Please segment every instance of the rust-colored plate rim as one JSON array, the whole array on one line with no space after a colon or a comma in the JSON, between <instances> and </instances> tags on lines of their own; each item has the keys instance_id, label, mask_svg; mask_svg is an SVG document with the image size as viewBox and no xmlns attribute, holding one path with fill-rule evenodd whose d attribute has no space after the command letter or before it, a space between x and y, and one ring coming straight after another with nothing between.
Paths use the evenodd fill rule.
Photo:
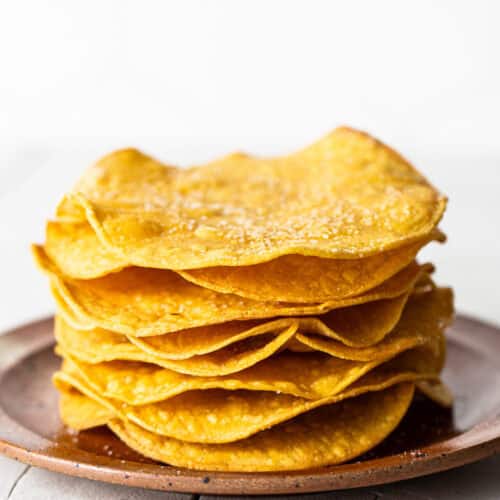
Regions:
<instances>
[{"instance_id":1,"label":"rust-colored plate rim","mask_svg":"<svg viewBox=\"0 0 500 500\"><path fill-rule=\"evenodd\" d=\"M229 473L193 471L163 465L145 464L101 456L54 442L36 434L15 421L0 406L0 429L7 429L8 438L0 438L0 453L24 463L75 476L138 487L170 491L206 494L247 495L306 493L369 486L412 478L449 469L479 460L500 451L500 414L490 415L465 432L431 445L419 448L419 454L403 453L376 459L306 471L283 473ZM21 326L0 336L0 389L3 376L12 368L37 351L51 345L53 341L51 330L52 318L47 318ZM497 365L496 354L500 348L500 328L460 314L456 319L449 336L450 340L473 350Z\"/></svg>"}]
</instances>

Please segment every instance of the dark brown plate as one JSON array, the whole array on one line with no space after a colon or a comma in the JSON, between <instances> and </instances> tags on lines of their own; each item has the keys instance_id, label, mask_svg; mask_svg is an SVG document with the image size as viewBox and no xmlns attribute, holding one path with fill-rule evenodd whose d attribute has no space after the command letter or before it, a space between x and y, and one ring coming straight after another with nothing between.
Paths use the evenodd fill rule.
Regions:
<instances>
[{"instance_id":1,"label":"dark brown plate","mask_svg":"<svg viewBox=\"0 0 500 500\"><path fill-rule=\"evenodd\" d=\"M124 445L107 430L102 428L73 435L64 430L57 416L57 395L50 382L51 375L60 363L52 351L52 320L48 319L29 324L0 337L0 453L30 464L72 475L110 482L163 490L198 493L225 494L267 494L315 492L380 484L437 472L478 460L500 450L500 329L460 315L449 332L448 360L444 377L456 396L453 412L441 409L427 400L418 397L398 429L376 449L353 463L293 473L229 473L199 472L162 465L141 457Z\"/></svg>"}]
</instances>

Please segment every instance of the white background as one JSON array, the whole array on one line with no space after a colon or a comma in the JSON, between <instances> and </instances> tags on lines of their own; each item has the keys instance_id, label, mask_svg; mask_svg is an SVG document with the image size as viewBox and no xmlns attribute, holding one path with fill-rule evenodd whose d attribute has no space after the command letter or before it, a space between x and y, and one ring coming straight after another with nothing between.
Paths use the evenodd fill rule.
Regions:
<instances>
[{"instance_id":1,"label":"white background","mask_svg":"<svg viewBox=\"0 0 500 500\"><path fill-rule=\"evenodd\" d=\"M136 145L170 163L189 164L205 161L235 148L262 154L287 152L307 144L341 123L368 130L407 155L451 200L443 225L449 236L448 245L431 247L425 254L438 265L438 281L455 286L458 308L500 322L498 294L500 245L500 124L500 2L489 1L236 1L53 1L0 0L0 329L46 313L53 309L46 282L34 269L27 249L30 241L42 241L44 220L51 215L57 200L89 163L112 148Z\"/></svg>"}]
</instances>

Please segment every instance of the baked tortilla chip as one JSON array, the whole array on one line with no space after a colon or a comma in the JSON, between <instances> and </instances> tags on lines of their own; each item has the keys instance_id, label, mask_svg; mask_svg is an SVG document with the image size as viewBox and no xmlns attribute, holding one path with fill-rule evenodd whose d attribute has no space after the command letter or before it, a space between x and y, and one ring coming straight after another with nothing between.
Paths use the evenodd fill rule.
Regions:
<instances>
[{"instance_id":1,"label":"baked tortilla chip","mask_svg":"<svg viewBox=\"0 0 500 500\"><path fill-rule=\"evenodd\" d=\"M188 282L173 271L132 267L92 280L77 280L64 277L40 246L33 246L34 256L40 268L50 276L56 299L63 300L57 305L84 328L98 327L137 337L163 334L184 329L231 321L286 316L321 314L336 309L399 296L412 289L419 278L429 268L412 263L382 284L360 296L310 305L276 302L260 302L230 294L225 294L206 289Z\"/></svg>"},{"instance_id":2,"label":"baked tortilla chip","mask_svg":"<svg viewBox=\"0 0 500 500\"><path fill-rule=\"evenodd\" d=\"M86 172L58 213L63 215L68 206L79 205L84 208L87 219L103 242L128 262L138 266L171 269L193 269L216 266L245 266L268 261L284 255L294 254L331 258L361 258L405 245L426 237L438 225L447 201L402 157L367 134L349 128L339 128L315 144L297 153L280 158L260 159L241 154L234 154L200 167L178 170L168 167L163 172L161 165L136 151L128 150L109 155Z\"/></svg>"}]
</instances>

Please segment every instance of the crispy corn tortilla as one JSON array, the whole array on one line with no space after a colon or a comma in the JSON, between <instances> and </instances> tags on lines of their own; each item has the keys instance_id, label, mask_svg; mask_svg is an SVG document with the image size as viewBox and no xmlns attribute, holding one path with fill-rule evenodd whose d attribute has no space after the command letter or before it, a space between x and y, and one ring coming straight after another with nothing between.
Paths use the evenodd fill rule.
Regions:
<instances>
[{"instance_id":1,"label":"crispy corn tortilla","mask_svg":"<svg viewBox=\"0 0 500 500\"><path fill-rule=\"evenodd\" d=\"M233 321L172 332L168 335L141 337L128 336L128 340L144 351L156 357L170 359L185 359L198 355L207 354L249 337L273 332L291 325L293 321L299 321L299 331L305 334L323 335L358 349L344 351L350 352L349 359L367 360L362 347L370 346L381 341L396 325L407 298L405 294L393 299L383 299L373 307L366 303L363 307L359 306L334 311L318 317L283 318L274 320L261 320ZM63 304L58 314L74 331L65 335L61 341L69 342L73 349L77 342L76 349L91 353L96 353L96 346L102 347L95 356L104 361L111 346L134 356L119 359L136 359L137 350L131 347L120 334L98 328L94 329L83 321L77 319L65 310L63 300L57 297L57 291L53 289L54 296L59 304ZM411 295L428 293L436 289L429 276L425 273L412 290ZM300 351L311 351L306 345L292 339L287 345L288 349ZM355 316L360 314L368 320L370 327L364 322L357 321ZM340 351L338 357L346 357Z\"/></svg>"},{"instance_id":2,"label":"crispy corn tortilla","mask_svg":"<svg viewBox=\"0 0 500 500\"><path fill-rule=\"evenodd\" d=\"M339 330L333 330L329 328L334 311L318 318L298 318L299 324L298 331L292 340L298 342L311 349L327 353L339 358L363 361L371 360L395 350L402 349L404 345L416 346L427 341L430 332L436 331L441 332L451 323L454 314L452 289L446 288L434 288L423 293L413 294L403 305L404 309L397 324L390 330L390 334L382 336L375 330L370 337L368 328L363 331L367 333L362 337L356 337L354 342L351 337L345 335L341 337L331 333ZM367 314L359 316L369 323L371 317Z\"/></svg>"},{"instance_id":3,"label":"crispy corn tortilla","mask_svg":"<svg viewBox=\"0 0 500 500\"><path fill-rule=\"evenodd\" d=\"M142 350L154 355L171 359L182 359L217 350L247 338L281 330L297 321L298 331L304 334L318 334L332 339L332 343L360 347L377 343L393 330L400 318L409 294L404 294L393 299L385 299L346 308L340 308L318 317L293 317L267 321L236 321L203 327L199 327L163 335L144 337L128 336L129 340ZM351 349L350 351L356 356L356 349ZM338 350L342 352L342 345L338 345ZM358 349L363 358L363 349ZM306 341L301 344L307 345Z\"/></svg>"},{"instance_id":4,"label":"crispy corn tortilla","mask_svg":"<svg viewBox=\"0 0 500 500\"><path fill-rule=\"evenodd\" d=\"M58 318L56 326L56 337L63 351L81 360L94 363L104 361L121 360L140 361L157 365L179 373L201 377L221 376L234 373L250 367L267 358L284 347L297 330L297 323L292 322L278 333L265 336L250 337L213 352L184 359L172 360L158 357L143 351L130 343L125 339L121 339L111 332L93 330L90 337L87 331L79 332L71 328L62 318ZM99 343L92 344L93 339Z\"/></svg>"},{"instance_id":5,"label":"crispy corn tortilla","mask_svg":"<svg viewBox=\"0 0 500 500\"><path fill-rule=\"evenodd\" d=\"M60 396L60 400L59 405L61 418L66 425L72 429L80 431L99 426L106 425L110 420L114 418L114 413L108 408L84 395L76 389L65 384L59 384ZM451 393L444 383L440 379L415 380L415 386L427 396L442 406L447 407L451 407L453 400Z\"/></svg>"},{"instance_id":6,"label":"crispy corn tortilla","mask_svg":"<svg viewBox=\"0 0 500 500\"><path fill-rule=\"evenodd\" d=\"M335 404L343 400L371 391L378 391L395 384L403 382L437 378L438 374L390 370L381 366L380 371L374 371L335 395L315 400L308 400L288 395L264 391L252 391L238 390L229 392L221 389L190 391L157 403L134 406L105 397L86 384L78 375L65 372L58 372L53 376L56 387L70 386L105 406L118 418L134 422L149 431L159 435L194 443L220 444L243 440L257 433L325 405Z\"/></svg>"},{"instance_id":7,"label":"crispy corn tortilla","mask_svg":"<svg viewBox=\"0 0 500 500\"><path fill-rule=\"evenodd\" d=\"M272 341L273 336L280 333L294 325L298 328L300 319L292 318L284 318L269 321L263 320L235 321L214 325L193 328L158 336L141 337L127 336L129 341L143 351L156 357L176 360L185 359L214 352L253 337L267 336L268 341Z\"/></svg>"},{"instance_id":8,"label":"crispy corn tortilla","mask_svg":"<svg viewBox=\"0 0 500 500\"><path fill-rule=\"evenodd\" d=\"M389 358L404 350L427 344L437 336L451 320L453 314L452 295L450 289L437 289L427 294L414 296L410 299L401 319L389 336L375 345L362 348L354 348L343 344L334 338L312 334L294 333L287 329L288 318L268 323L274 326L278 341L269 333L273 330L253 329L253 333L260 331L257 337L264 338L261 344L239 344L240 350L238 354L226 345L207 354L172 360L162 354L160 341L153 350L150 346L143 350L140 343L131 344L132 337L127 338L119 334L100 329L85 331L76 330L70 326L60 317L56 317L55 336L62 350L82 361L94 364L117 360L140 361L164 367L181 373L211 376L233 373L254 365L286 346L293 340L311 350L321 351L341 359L366 362ZM318 317L313 323L311 318L304 318L308 323L323 324ZM182 345L191 353L188 337ZM192 330L187 333L194 337L199 336ZM157 339L168 338L179 334L170 334ZM300 332L302 318L298 318L298 328ZM199 329L202 336L208 329ZM240 335L241 340L246 341L247 337ZM250 336L252 329L245 332Z\"/></svg>"},{"instance_id":9,"label":"crispy corn tortilla","mask_svg":"<svg viewBox=\"0 0 500 500\"><path fill-rule=\"evenodd\" d=\"M414 387L412 383L403 383L378 392L369 393L309 412L297 418L260 433L244 441L219 445L195 444L155 435L132 423L112 418L112 412L99 403L66 386L62 388L61 411L65 423L71 427L72 419L67 417L77 414L83 398L98 411L107 411L109 415L108 425L129 447L150 458L176 466L202 470L237 471L249 472L304 469L340 463L352 459L377 445L396 427L406 412L412 400ZM91 427L95 423L90 412L86 423L78 416L77 423L86 424L83 428Z\"/></svg>"},{"instance_id":10,"label":"crispy corn tortilla","mask_svg":"<svg viewBox=\"0 0 500 500\"><path fill-rule=\"evenodd\" d=\"M360 296L340 300L308 305L277 302L260 302L229 294L224 294L203 288L188 282L173 271L132 267L92 280L76 280L65 277L39 246L33 246L34 256L40 268L50 276L56 299L62 299L59 307L81 324L90 327L98 327L137 337L163 334L184 329L221 323L228 321L287 316L320 314L336 309L399 296L412 289L418 278L429 268L412 263L382 284Z\"/></svg>"},{"instance_id":11,"label":"crispy corn tortilla","mask_svg":"<svg viewBox=\"0 0 500 500\"><path fill-rule=\"evenodd\" d=\"M169 359L185 359L194 355L205 354L252 336L269 333L282 327L289 326L294 322L299 322L302 333L327 336L349 346L362 348L380 342L396 325L409 295L408 291L401 295L387 299L364 303L355 306L339 308L319 316L293 317L284 317L277 319L247 320L234 320L229 322L183 329L166 334L142 336L128 335L128 339L144 351ZM60 315L73 329L86 331L103 329L94 327L87 317L81 316L68 306L56 288L52 285L52 293L58 305Z\"/></svg>"},{"instance_id":12,"label":"crispy corn tortilla","mask_svg":"<svg viewBox=\"0 0 500 500\"><path fill-rule=\"evenodd\" d=\"M187 400L200 400L201 391L209 391L209 394L224 394L211 389L222 389L226 391L238 391L244 397L255 398L246 391L257 391L288 395L307 400L317 400L332 396L340 392L385 360L363 363L340 360L317 353L309 353L302 356L295 353L285 352L264 361L258 365L232 375L208 377L196 377L180 374L170 370L146 364L116 361L94 365L82 362L59 349L58 353L64 357L62 373L79 381L100 396L132 406L142 406L165 401L189 392L195 392L194 396L187 396ZM184 398L180 398L172 402L172 409ZM300 366L300 373L290 373L282 370L297 371ZM201 404L195 403L193 407L198 409ZM226 392L227 398L231 394Z\"/></svg>"},{"instance_id":13,"label":"crispy corn tortilla","mask_svg":"<svg viewBox=\"0 0 500 500\"><path fill-rule=\"evenodd\" d=\"M120 258L101 244L89 223L85 220L57 221L48 221L46 225L46 235L44 249L49 257L61 271L66 276L79 279L88 279L100 277L110 273L118 271L127 266L127 262Z\"/></svg>"},{"instance_id":14,"label":"crispy corn tortilla","mask_svg":"<svg viewBox=\"0 0 500 500\"><path fill-rule=\"evenodd\" d=\"M187 280L200 286L224 293L230 293L260 301L278 301L304 303L337 300L359 295L382 283L412 262L421 248L432 239L443 240L445 236L436 230L429 237L402 247L360 259L328 259L316 257L306 257L299 255L286 255L268 262L247 266L222 266L182 271L178 273Z\"/></svg>"},{"instance_id":15,"label":"crispy corn tortilla","mask_svg":"<svg viewBox=\"0 0 500 500\"><path fill-rule=\"evenodd\" d=\"M240 347L261 345L263 349L268 342L273 342L273 337L293 328L293 333L287 334L278 348L282 349L298 329L299 320L294 318L283 318L269 321L262 320L236 321L214 325L193 328L158 336L142 337L127 336L128 340L142 351L159 358L179 360L191 358L197 356L213 353L220 350L229 349L237 343Z\"/></svg>"},{"instance_id":16,"label":"crispy corn tortilla","mask_svg":"<svg viewBox=\"0 0 500 500\"><path fill-rule=\"evenodd\" d=\"M59 313L56 317L55 333L57 340L71 351L78 351L87 353L87 359L91 358L97 362L106 361L109 354L119 356L113 359L136 360L141 351L153 357L148 359L184 360L198 356L209 354L250 338L267 335L266 341L270 342L274 341L274 336L278 336L292 328L296 330L298 326L298 319L288 318L266 322L259 321L233 322L190 329L159 336L139 338L128 336L101 329L79 330L66 321ZM283 347L290 336L286 332L286 339L279 343L279 348ZM246 347L251 348L257 345L246 343ZM260 344L263 348L268 342Z\"/></svg>"},{"instance_id":17,"label":"crispy corn tortilla","mask_svg":"<svg viewBox=\"0 0 500 500\"><path fill-rule=\"evenodd\" d=\"M171 269L193 269L216 266L244 266L265 262L284 255L294 254L331 258L361 258L405 245L426 237L437 226L447 202L411 165L391 149L364 133L346 128L339 128L313 145L297 153L280 158L260 159L241 154L234 154L200 167L180 170L166 167L135 150L119 151L106 157L88 170L58 211L60 215L85 210L86 217L102 242L128 262L138 266Z\"/></svg>"},{"instance_id":18,"label":"crispy corn tortilla","mask_svg":"<svg viewBox=\"0 0 500 500\"><path fill-rule=\"evenodd\" d=\"M99 159L93 166L89 168L79 180L74 189L75 192L80 192L94 200L100 199L105 201L114 199L118 194L124 200L131 203L144 203L145 198L150 198L156 202L163 194L166 185L170 185L179 172L178 168L163 164L133 148L129 148L113 152ZM65 198L61 202L57 208L57 218L64 221L77 222L85 219L85 212L82 208Z\"/></svg>"},{"instance_id":19,"label":"crispy corn tortilla","mask_svg":"<svg viewBox=\"0 0 500 500\"><path fill-rule=\"evenodd\" d=\"M97 394L132 405L142 405L162 401L190 391L214 389L257 391L265 391L291 395L305 399L317 400L335 395L372 370L392 357L416 346L403 346L400 351L380 356L376 360L368 362L350 361L332 357L319 352L303 353L282 352L246 369L230 375L209 377L191 376L150 364L125 361L115 361L95 364L83 362L59 346L57 352L65 358L62 371L68 375L79 378ZM422 372L438 373L443 355L439 350L441 346L437 332L429 332L426 344L420 344L420 348L411 360L412 367L418 365Z\"/></svg>"},{"instance_id":20,"label":"crispy corn tortilla","mask_svg":"<svg viewBox=\"0 0 500 500\"><path fill-rule=\"evenodd\" d=\"M329 259L296 255L283 256L268 262L250 266L204 268L179 272L183 278L200 286L224 293L229 293L261 301L277 301L303 303L337 300L358 295L378 285L392 276L413 261L421 247L433 239L443 241L445 236L436 229L427 237L405 246L361 259ZM122 269L133 263L129 263L101 243L87 222L65 222L51 221L47 223L45 251L65 277L80 279L94 279Z\"/></svg>"},{"instance_id":21,"label":"crispy corn tortilla","mask_svg":"<svg viewBox=\"0 0 500 500\"><path fill-rule=\"evenodd\" d=\"M100 404L75 389L68 386L59 390L59 414L64 424L74 430L81 431L95 427L106 425L114 415L107 407Z\"/></svg>"}]
</instances>

